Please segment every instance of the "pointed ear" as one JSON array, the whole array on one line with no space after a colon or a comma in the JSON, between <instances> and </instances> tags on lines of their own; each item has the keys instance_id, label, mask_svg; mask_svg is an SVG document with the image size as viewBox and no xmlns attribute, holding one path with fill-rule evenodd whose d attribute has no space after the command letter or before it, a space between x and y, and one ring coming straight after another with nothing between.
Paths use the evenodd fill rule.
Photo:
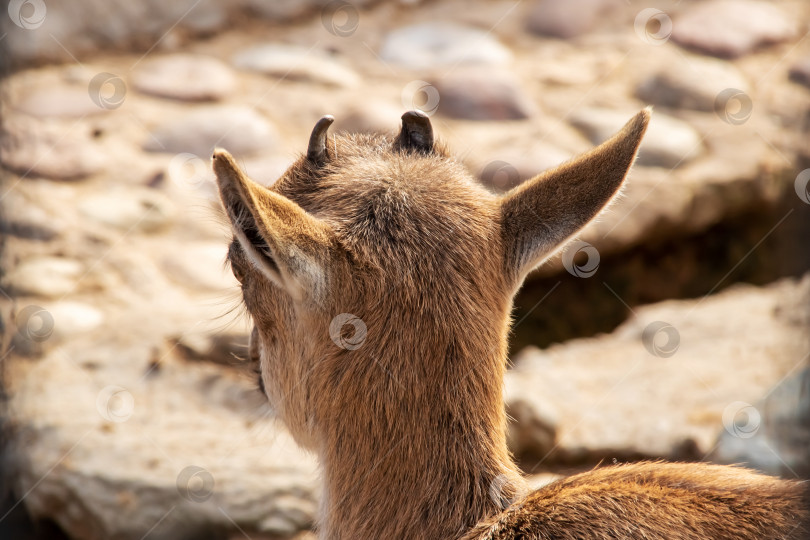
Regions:
<instances>
[{"instance_id":1,"label":"pointed ear","mask_svg":"<svg viewBox=\"0 0 810 540\"><path fill-rule=\"evenodd\" d=\"M651 116L651 109L647 107L630 120L618 134L589 152L540 175L506 193L501 202L502 233L505 247L507 272L520 281L535 267L592 220L617 194L634 160Z\"/></svg>"},{"instance_id":2,"label":"pointed ear","mask_svg":"<svg viewBox=\"0 0 810 540\"><path fill-rule=\"evenodd\" d=\"M293 201L250 180L240 169L231 155L226 150L216 149L212 157L221 199L237 239L255 268L298 301L306 300L322 305L328 290L330 273L337 246L333 230L326 224L307 213Z\"/></svg>"}]
</instances>

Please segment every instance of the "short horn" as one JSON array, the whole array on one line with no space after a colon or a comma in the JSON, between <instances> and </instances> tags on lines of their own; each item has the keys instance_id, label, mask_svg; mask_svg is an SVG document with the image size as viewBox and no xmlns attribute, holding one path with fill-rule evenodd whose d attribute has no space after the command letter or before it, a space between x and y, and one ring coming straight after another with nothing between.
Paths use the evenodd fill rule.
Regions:
<instances>
[{"instance_id":1,"label":"short horn","mask_svg":"<svg viewBox=\"0 0 810 540\"><path fill-rule=\"evenodd\" d=\"M308 160L319 166L324 164L328 157L326 141L328 129L334 121L333 115L327 115L319 119L314 128L311 134L307 151L307 156Z\"/></svg>"},{"instance_id":2,"label":"short horn","mask_svg":"<svg viewBox=\"0 0 810 540\"><path fill-rule=\"evenodd\" d=\"M414 110L409 111L402 115L402 129L396 141L396 146L402 148L424 152L430 152L433 150L434 140L432 127L428 115L421 111Z\"/></svg>"}]
</instances>

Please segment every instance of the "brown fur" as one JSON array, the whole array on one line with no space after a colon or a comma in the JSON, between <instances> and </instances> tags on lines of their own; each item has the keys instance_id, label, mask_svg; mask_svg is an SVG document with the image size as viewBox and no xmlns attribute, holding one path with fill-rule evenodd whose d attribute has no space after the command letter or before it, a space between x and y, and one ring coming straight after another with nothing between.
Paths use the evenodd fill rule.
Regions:
<instances>
[{"instance_id":1,"label":"brown fur","mask_svg":"<svg viewBox=\"0 0 810 540\"><path fill-rule=\"evenodd\" d=\"M809 503L806 486L798 482L787 482L736 467L701 464L648 462L600 468L559 481L534 492L499 515L487 519L463 536L462 540L537 540L587 538L596 540L617 538L674 540L733 539L805 539L808 532L802 525Z\"/></svg>"},{"instance_id":2,"label":"brown fur","mask_svg":"<svg viewBox=\"0 0 810 540\"><path fill-rule=\"evenodd\" d=\"M616 136L589 153L540 176L500 198L483 189L440 145L414 147L407 138L340 136L295 163L269 190L247 179L227 152L216 150L213 160L222 199L236 233L228 255L255 325L250 351L261 367L262 382L269 400L299 443L317 453L323 468L324 496L319 515L320 537L329 539L428 538L616 538L634 526L664 524L671 530L701 531L682 538L708 537L724 526L722 519L736 520L752 530L769 505L773 510L752 538L765 538L776 522L797 524L799 487L741 470L697 465L643 465L641 469L602 469L529 495L522 506L504 510L502 500L515 498L527 488L507 449L502 391L512 299L526 274L596 216L617 193L633 161L651 113L643 110ZM334 317L348 313L360 318L368 331L358 348L337 346L329 332Z\"/></svg>"}]
</instances>

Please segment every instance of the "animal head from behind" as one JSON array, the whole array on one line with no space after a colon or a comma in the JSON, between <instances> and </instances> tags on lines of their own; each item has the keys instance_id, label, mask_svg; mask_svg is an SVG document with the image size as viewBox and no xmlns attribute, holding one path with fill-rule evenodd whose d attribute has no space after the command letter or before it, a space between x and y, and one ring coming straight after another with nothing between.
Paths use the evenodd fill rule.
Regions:
<instances>
[{"instance_id":1,"label":"animal head from behind","mask_svg":"<svg viewBox=\"0 0 810 540\"><path fill-rule=\"evenodd\" d=\"M525 486L505 444L506 417L502 393L512 299L528 272L550 256L590 221L616 196L633 162L650 117L649 109L639 112L616 136L584 155L528 181L500 196L487 191L435 140L428 116L416 111L405 113L397 137L354 135L326 137L333 118L324 116L312 131L308 149L269 189L250 180L226 151L216 150L213 157L221 198L235 234L227 254L254 324L249 356L260 365L261 384L270 401L299 444L316 452L323 464L326 487L320 521L325 537L448 537L496 511ZM499 497L488 495L497 481ZM351 492L352 504L341 504Z\"/></svg>"},{"instance_id":2,"label":"animal head from behind","mask_svg":"<svg viewBox=\"0 0 810 540\"><path fill-rule=\"evenodd\" d=\"M483 398L488 388L500 389L499 366L503 361L512 297L528 272L557 250L600 212L621 189L651 115L649 109L638 113L617 135L588 153L543 174L500 196L482 188L434 137L429 118L416 110L405 114L397 137L354 135L326 137L333 117L322 117L312 132L308 149L270 189L249 180L226 150L217 150L212 158L222 200L235 234L227 256L242 287L245 304L255 324L251 349L261 361L263 382L270 400L300 442L311 448L334 415L357 412L367 405L382 413L390 399L435 398L433 387L453 384L467 376L471 387L454 398L477 393ZM456 406L475 406L461 401Z\"/></svg>"}]
</instances>

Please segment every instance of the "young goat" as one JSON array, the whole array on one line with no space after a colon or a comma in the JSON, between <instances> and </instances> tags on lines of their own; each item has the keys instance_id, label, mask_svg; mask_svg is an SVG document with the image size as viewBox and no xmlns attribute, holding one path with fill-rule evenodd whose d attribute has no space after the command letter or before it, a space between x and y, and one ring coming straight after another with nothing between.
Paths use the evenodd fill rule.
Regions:
<instances>
[{"instance_id":1,"label":"young goat","mask_svg":"<svg viewBox=\"0 0 810 540\"><path fill-rule=\"evenodd\" d=\"M221 197L235 233L228 256L253 322L249 357L260 365L261 387L299 444L317 454L323 469L324 490L318 521L321 539L608 539L805 538L808 502L805 484L779 480L740 468L698 464L645 463L599 468L530 493L505 444L506 418L502 393L512 301L525 276L588 223L616 196L633 162L652 113L644 109L614 137L584 155L539 176L499 197L486 191L434 140L430 120L420 112L406 112L396 138L351 135L326 139L332 117L321 118L311 135L308 151L269 189L248 180L227 151L217 150L212 157Z\"/></svg>"}]
</instances>

